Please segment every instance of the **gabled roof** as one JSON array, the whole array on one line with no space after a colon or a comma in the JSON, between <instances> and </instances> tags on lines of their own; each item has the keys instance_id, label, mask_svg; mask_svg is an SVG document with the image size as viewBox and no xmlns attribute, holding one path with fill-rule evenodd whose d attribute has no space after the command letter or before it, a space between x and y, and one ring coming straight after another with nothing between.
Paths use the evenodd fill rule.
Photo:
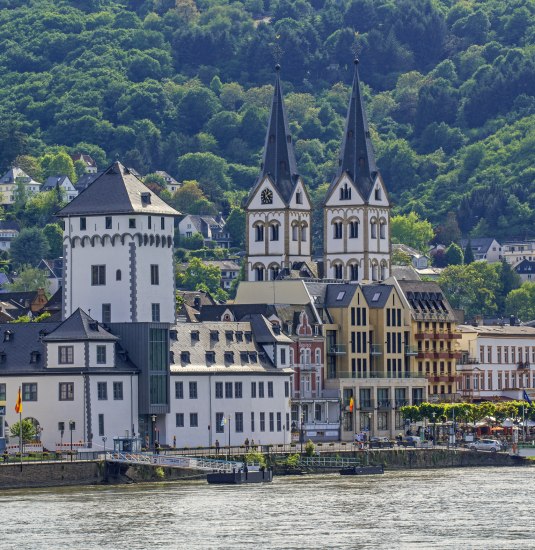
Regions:
<instances>
[{"instance_id":1,"label":"gabled roof","mask_svg":"<svg viewBox=\"0 0 535 550\"><path fill-rule=\"evenodd\" d=\"M482 237L484 238L471 238L470 240L466 239L461 239L461 246L464 250L469 242L470 242L472 250L481 253L486 253L495 241L493 237L489 238Z\"/></svg>"},{"instance_id":2,"label":"gabled roof","mask_svg":"<svg viewBox=\"0 0 535 550\"><path fill-rule=\"evenodd\" d=\"M73 186L71 180L65 175L58 175L56 176L49 176L44 183L41 189L42 191L54 189L63 185L67 186Z\"/></svg>"},{"instance_id":3,"label":"gabled roof","mask_svg":"<svg viewBox=\"0 0 535 550\"><path fill-rule=\"evenodd\" d=\"M260 175L252 193L268 174L284 201L288 204L298 180L298 175L294 150L287 120L280 80L280 66L277 64L274 93L266 136Z\"/></svg>"},{"instance_id":4,"label":"gabled roof","mask_svg":"<svg viewBox=\"0 0 535 550\"><path fill-rule=\"evenodd\" d=\"M82 175L77 181L74 187L77 191L81 192L98 178L102 175L102 172L98 173L87 173Z\"/></svg>"},{"instance_id":5,"label":"gabled roof","mask_svg":"<svg viewBox=\"0 0 535 550\"><path fill-rule=\"evenodd\" d=\"M535 261L532 261L525 259L520 262L513 268L516 273L521 274L535 274Z\"/></svg>"},{"instance_id":6,"label":"gabled roof","mask_svg":"<svg viewBox=\"0 0 535 550\"><path fill-rule=\"evenodd\" d=\"M34 180L20 168L16 167L11 167L0 179L0 184L13 184L17 182L17 180L25 180L24 183L29 184L36 185L40 185L42 184Z\"/></svg>"},{"instance_id":7,"label":"gabled roof","mask_svg":"<svg viewBox=\"0 0 535 550\"><path fill-rule=\"evenodd\" d=\"M120 162L116 161L73 200L56 214L59 218L74 215L96 215L142 213L150 214L179 215L177 211L171 207L147 187L124 166ZM150 199L145 203L142 199L142 194Z\"/></svg>"},{"instance_id":8,"label":"gabled roof","mask_svg":"<svg viewBox=\"0 0 535 550\"><path fill-rule=\"evenodd\" d=\"M358 70L358 60L355 60L355 67L352 91L347 114L345 128L340 153L338 171L330 187L335 185L344 172L348 174L363 197L368 200L378 172L375 157L365 110L364 102L361 91ZM327 196L331 195L329 190Z\"/></svg>"},{"instance_id":9,"label":"gabled roof","mask_svg":"<svg viewBox=\"0 0 535 550\"><path fill-rule=\"evenodd\" d=\"M91 156L86 154L77 153L70 156L73 162L75 162L79 160L81 160L88 166L95 167L96 169L96 163L92 158Z\"/></svg>"},{"instance_id":10,"label":"gabled roof","mask_svg":"<svg viewBox=\"0 0 535 550\"><path fill-rule=\"evenodd\" d=\"M356 284L343 283L341 284L328 284L325 299L325 307L347 307L351 302L358 288Z\"/></svg>"},{"instance_id":11,"label":"gabled roof","mask_svg":"<svg viewBox=\"0 0 535 550\"><path fill-rule=\"evenodd\" d=\"M381 284L370 284L368 285L363 285L362 290L368 305L371 308L377 308L381 309L384 308L393 288L393 285Z\"/></svg>"},{"instance_id":12,"label":"gabled roof","mask_svg":"<svg viewBox=\"0 0 535 550\"><path fill-rule=\"evenodd\" d=\"M93 341L97 340L102 341L117 341L120 339L106 330L96 321L92 319L89 315L79 308L73 314L64 321L52 332L45 337L43 341Z\"/></svg>"}]
</instances>

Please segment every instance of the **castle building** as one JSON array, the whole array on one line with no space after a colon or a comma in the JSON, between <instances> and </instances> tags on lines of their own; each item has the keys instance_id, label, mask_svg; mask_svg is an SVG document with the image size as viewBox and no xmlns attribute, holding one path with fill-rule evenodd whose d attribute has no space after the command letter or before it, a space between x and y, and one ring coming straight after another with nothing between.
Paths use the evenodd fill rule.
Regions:
<instances>
[{"instance_id":1,"label":"castle building","mask_svg":"<svg viewBox=\"0 0 535 550\"><path fill-rule=\"evenodd\" d=\"M310 199L302 178L298 175L292 140L289 130L285 111L279 73L280 69L277 65L274 93L265 144L261 173L246 202L246 279L252 281L275 280L283 269L292 269L297 262L310 262L311 256L310 230L311 220L311 206Z\"/></svg>"}]
</instances>

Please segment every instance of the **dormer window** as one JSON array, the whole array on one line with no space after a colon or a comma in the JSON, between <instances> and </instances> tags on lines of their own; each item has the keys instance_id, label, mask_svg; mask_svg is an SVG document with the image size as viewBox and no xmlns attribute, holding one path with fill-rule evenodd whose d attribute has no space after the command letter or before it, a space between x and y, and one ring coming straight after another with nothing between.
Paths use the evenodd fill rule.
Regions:
<instances>
[{"instance_id":1,"label":"dormer window","mask_svg":"<svg viewBox=\"0 0 535 550\"><path fill-rule=\"evenodd\" d=\"M182 363L190 363L190 352L188 351L182 351L180 357Z\"/></svg>"},{"instance_id":2,"label":"dormer window","mask_svg":"<svg viewBox=\"0 0 535 550\"><path fill-rule=\"evenodd\" d=\"M206 360L207 362L214 363L215 361L215 352L213 351L207 351L205 354Z\"/></svg>"},{"instance_id":3,"label":"dormer window","mask_svg":"<svg viewBox=\"0 0 535 550\"><path fill-rule=\"evenodd\" d=\"M94 331L98 331L98 323L95 321L91 321L89 324L89 326L90 330Z\"/></svg>"},{"instance_id":4,"label":"dormer window","mask_svg":"<svg viewBox=\"0 0 535 550\"><path fill-rule=\"evenodd\" d=\"M225 363L234 363L234 353L231 351L227 351L224 353L224 357Z\"/></svg>"},{"instance_id":5,"label":"dormer window","mask_svg":"<svg viewBox=\"0 0 535 550\"><path fill-rule=\"evenodd\" d=\"M4 342L8 342L13 341L14 337L14 333L12 331L8 330L6 330L4 334Z\"/></svg>"},{"instance_id":6,"label":"dormer window","mask_svg":"<svg viewBox=\"0 0 535 550\"><path fill-rule=\"evenodd\" d=\"M191 333L191 342L193 343L199 341L199 331L197 330L192 330Z\"/></svg>"},{"instance_id":7,"label":"dormer window","mask_svg":"<svg viewBox=\"0 0 535 550\"><path fill-rule=\"evenodd\" d=\"M257 363L257 353L255 352L249 352L249 358L251 363Z\"/></svg>"},{"instance_id":8,"label":"dormer window","mask_svg":"<svg viewBox=\"0 0 535 550\"><path fill-rule=\"evenodd\" d=\"M211 330L210 333L210 341L214 342L219 341L219 331L215 330Z\"/></svg>"},{"instance_id":9,"label":"dormer window","mask_svg":"<svg viewBox=\"0 0 535 550\"><path fill-rule=\"evenodd\" d=\"M30 355L30 363L35 363L39 362L41 355L41 353L37 351L32 351Z\"/></svg>"},{"instance_id":10,"label":"dormer window","mask_svg":"<svg viewBox=\"0 0 535 550\"><path fill-rule=\"evenodd\" d=\"M142 192L141 195L141 202L143 206L145 206L151 204L151 196L150 192Z\"/></svg>"}]
</instances>

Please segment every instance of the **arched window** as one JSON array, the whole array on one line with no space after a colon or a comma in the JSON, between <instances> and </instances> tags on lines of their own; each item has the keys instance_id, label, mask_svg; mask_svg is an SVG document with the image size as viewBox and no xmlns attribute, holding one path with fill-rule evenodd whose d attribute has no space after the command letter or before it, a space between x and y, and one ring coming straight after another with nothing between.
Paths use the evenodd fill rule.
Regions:
<instances>
[{"instance_id":1,"label":"arched window","mask_svg":"<svg viewBox=\"0 0 535 550\"><path fill-rule=\"evenodd\" d=\"M385 239L386 237L386 222L385 220L381 220L380 223L380 239Z\"/></svg>"},{"instance_id":2,"label":"arched window","mask_svg":"<svg viewBox=\"0 0 535 550\"><path fill-rule=\"evenodd\" d=\"M307 225L305 224L304 223L301 227L301 240L302 242L306 242L307 240Z\"/></svg>"},{"instance_id":3,"label":"arched window","mask_svg":"<svg viewBox=\"0 0 535 550\"><path fill-rule=\"evenodd\" d=\"M358 281L358 265L357 263L353 263L349 265L349 277L351 281Z\"/></svg>"},{"instance_id":4,"label":"arched window","mask_svg":"<svg viewBox=\"0 0 535 550\"><path fill-rule=\"evenodd\" d=\"M270 280L276 280L279 274L280 270L280 269L278 265L273 265L269 267L270 275Z\"/></svg>"},{"instance_id":5,"label":"arched window","mask_svg":"<svg viewBox=\"0 0 535 550\"><path fill-rule=\"evenodd\" d=\"M298 227L297 223L294 222L293 226L292 224L292 239L293 241L297 241L298 239Z\"/></svg>"},{"instance_id":6,"label":"arched window","mask_svg":"<svg viewBox=\"0 0 535 550\"><path fill-rule=\"evenodd\" d=\"M116 281L121 281L122 279L122 274L120 269L117 269L116 272Z\"/></svg>"},{"instance_id":7,"label":"arched window","mask_svg":"<svg viewBox=\"0 0 535 550\"><path fill-rule=\"evenodd\" d=\"M385 280L387 277L387 267L386 263L382 263L380 269L380 276L381 280Z\"/></svg>"},{"instance_id":8,"label":"arched window","mask_svg":"<svg viewBox=\"0 0 535 550\"><path fill-rule=\"evenodd\" d=\"M355 220L349 222L349 238L358 238L359 223Z\"/></svg>"},{"instance_id":9,"label":"arched window","mask_svg":"<svg viewBox=\"0 0 535 550\"><path fill-rule=\"evenodd\" d=\"M373 281L377 281L378 279L378 267L377 263L374 263L372 266L372 279Z\"/></svg>"},{"instance_id":10,"label":"arched window","mask_svg":"<svg viewBox=\"0 0 535 550\"><path fill-rule=\"evenodd\" d=\"M256 242L263 242L264 240L264 226L260 224L259 224L255 226Z\"/></svg>"},{"instance_id":11,"label":"arched window","mask_svg":"<svg viewBox=\"0 0 535 550\"><path fill-rule=\"evenodd\" d=\"M322 363L321 358L321 351L320 349L316 349L315 354L315 363L319 365L323 364Z\"/></svg>"},{"instance_id":12,"label":"arched window","mask_svg":"<svg viewBox=\"0 0 535 550\"><path fill-rule=\"evenodd\" d=\"M336 221L332 223L333 227L333 238L336 239L342 239L343 233L343 225L341 221Z\"/></svg>"},{"instance_id":13,"label":"arched window","mask_svg":"<svg viewBox=\"0 0 535 550\"><path fill-rule=\"evenodd\" d=\"M333 266L334 274L334 278L338 279L342 279L343 277L343 267L341 263L338 263Z\"/></svg>"},{"instance_id":14,"label":"arched window","mask_svg":"<svg viewBox=\"0 0 535 550\"><path fill-rule=\"evenodd\" d=\"M264 279L264 267L262 266L258 266L255 268L256 276L256 281L263 281Z\"/></svg>"},{"instance_id":15,"label":"arched window","mask_svg":"<svg viewBox=\"0 0 535 550\"><path fill-rule=\"evenodd\" d=\"M371 236L372 239L376 239L377 237L377 223L375 219L370 222Z\"/></svg>"},{"instance_id":16,"label":"arched window","mask_svg":"<svg viewBox=\"0 0 535 550\"><path fill-rule=\"evenodd\" d=\"M351 188L349 188L346 182L343 187L340 188L340 200L350 200L351 198Z\"/></svg>"},{"instance_id":17,"label":"arched window","mask_svg":"<svg viewBox=\"0 0 535 550\"><path fill-rule=\"evenodd\" d=\"M270 240L273 241L278 241L279 239L279 225L277 224L271 224L270 227Z\"/></svg>"}]
</instances>

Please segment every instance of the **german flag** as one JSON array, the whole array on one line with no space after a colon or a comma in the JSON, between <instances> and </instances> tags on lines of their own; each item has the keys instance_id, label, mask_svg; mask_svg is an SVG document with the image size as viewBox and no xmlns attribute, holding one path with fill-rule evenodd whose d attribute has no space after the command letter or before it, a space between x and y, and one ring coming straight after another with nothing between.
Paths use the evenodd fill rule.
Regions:
<instances>
[{"instance_id":1,"label":"german flag","mask_svg":"<svg viewBox=\"0 0 535 550\"><path fill-rule=\"evenodd\" d=\"M15 411L17 414L21 414L23 411L22 400L22 396L21 389L19 386L17 399L15 407Z\"/></svg>"}]
</instances>

